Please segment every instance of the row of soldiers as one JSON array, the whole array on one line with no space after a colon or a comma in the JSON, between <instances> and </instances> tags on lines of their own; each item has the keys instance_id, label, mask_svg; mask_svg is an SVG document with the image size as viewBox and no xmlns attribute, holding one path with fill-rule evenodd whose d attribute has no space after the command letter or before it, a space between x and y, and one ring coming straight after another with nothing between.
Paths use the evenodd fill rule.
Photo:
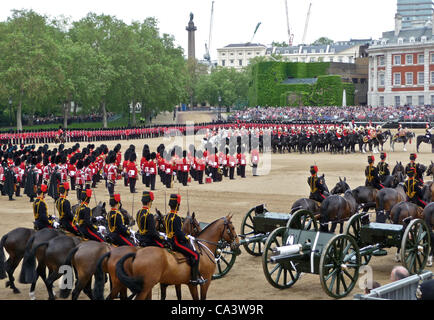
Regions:
<instances>
[{"instance_id":1,"label":"row of soldiers","mask_svg":"<svg viewBox=\"0 0 434 320\"><path fill-rule=\"evenodd\" d=\"M48 188L45 184L38 187L36 199L33 204L34 224L36 230L41 230L45 228L58 228L89 240L103 242L107 240L115 246L153 246L164 248L168 246L173 250L183 253L187 257L192 270L191 281L193 285L203 284L205 280L201 277L198 270L199 262L199 255L191 244L191 237L182 232L182 221L178 213L182 197L178 194L171 194L169 201L170 212L164 218L165 233L159 232L156 228L156 222L154 216L150 211L154 200L154 195L152 191L144 191L141 199L142 207L136 214L136 218L138 229L136 233L126 222L121 210L122 203L120 194L111 194L109 202L111 208L106 219L108 233L105 237L106 228L102 225L98 226L97 223L105 219L103 215L94 217L89 205L92 197L92 189L81 190L81 202L74 212L68 199L70 187L68 182L64 182L59 186L60 197L54 202L60 218L49 215L45 198Z\"/></svg>"}]
</instances>

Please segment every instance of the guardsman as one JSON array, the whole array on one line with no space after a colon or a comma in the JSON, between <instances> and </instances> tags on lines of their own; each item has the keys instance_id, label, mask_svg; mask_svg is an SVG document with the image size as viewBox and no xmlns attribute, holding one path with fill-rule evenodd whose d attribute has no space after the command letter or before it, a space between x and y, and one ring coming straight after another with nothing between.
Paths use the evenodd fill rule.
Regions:
<instances>
[{"instance_id":1,"label":"guardsman","mask_svg":"<svg viewBox=\"0 0 434 320\"><path fill-rule=\"evenodd\" d=\"M258 176L257 174L257 170L259 162L259 158L258 141L257 143L256 141L252 143L251 159L252 166L252 170L253 176Z\"/></svg>"},{"instance_id":2,"label":"guardsman","mask_svg":"<svg viewBox=\"0 0 434 320\"><path fill-rule=\"evenodd\" d=\"M374 166L374 162L375 160L374 156L368 156L368 165L365 170L366 181L365 182L365 186L370 186L379 190L383 188L385 187L381 184L379 176L377 167Z\"/></svg>"},{"instance_id":3,"label":"guardsman","mask_svg":"<svg viewBox=\"0 0 434 320\"><path fill-rule=\"evenodd\" d=\"M407 201L411 202L423 208L427 205L422 199L423 198L423 194L422 189L423 185L420 181L416 179L416 168L413 167L406 171L408 178L405 182L404 185L404 190L407 196Z\"/></svg>"},{"instance_id":4,"label":"guardsman","mask_svg":"<svg viewBox=\"0 0 434 320\"><path fill-rule=\"evenodd\" d=\"M182 221L178 214L179 207L181 202L181 196L177 194L171 194L169 202L170 212L165 218L166 234L168 238L172 245L172 248L176 251L183 253L189 260L191 268L191 277L190 284L195 285L200 285L205 283L205 280L200 276L199 269L199 254L194 250L193 246L190 242L191 237L186 235L182 230Z\"/></svg>"},{"instance_id":5,"label":"guardsman","mask_svg":"<svg viewBox=\"0 0 434 320\"><path fill-rule=\"evenodd\" d=\"M385 160L386 160L387 154L384 152L382 152L380 156L381 160L378 164L377 167L379 175L380 181L382 182L384 181L386 177L390 175L389 165L388 164Z\"/></svg>"},{"instance_id":6,"label":"guardsman","mask_svg":"<svg viewBox=\"0 0 434 320\"><path fill-rule=\"evenodd\" d=\"M138 231L136 235L136 239L138 240L140 246L156 246L164 248L159 232L157 231L154 216L150 211L154 198L153 192L144 191L141 200L143 207L137 212L136 219L138 227Z\"/></svg>"},{"instance_id":7,"label":"guardsman","mask_svg":"<svg viewBox=\"0 0 434 320\"><path fill-rule=\"evenodd\" d=\"M154 152L152 152L150 156L150 160L148 161L148 165L150 177L150 186L151 190L155 190L155 186L156 180L157 170L156 153Z\"/></svg>"},{"instance_id":8,"label":"guardsman","mask_svg":"<svg viewBox=\"0 0 434 320\"><path fill-rule=\"evenodd\" d=\"M77 227L73 223L74 216L71 210L71 204L67 198L70 187L68 182L65 182L59 186L60 197L56 200L55 205L57 210L59 214L59 219L60 227L65 230L79 236L80 234Z\"/></svg>"},{"instance_id":9,"label":"guardsman","mask_svg":"<svg viewBox=\"0 0 434 320\"><path fill-rule=\"evenodd\" d=\"M203 180L205 168L206 166L205 161L203 158L203 152L200 150L199 149L196 153L196 169L195 169L197 181L200 183L198 184L203 184Z\"/></svg>"},{"instance_id":10,"label":"guardsman","mask_svg":"<svg viewBox=\"0 0 434 320\"><path fill-rule=\"evenodd\" d=\"M110 154L107 158L108 165L107 174L107 188L110 196L114 194L114 189L116 184L117 176L116 156L114 153Z\"/></svg>"},{"instance_id":11,"label":"guardsman","mask_svg":"<svg viewBox=\"0 0 434 320\"><path fill-rule=\"evenodd\" d=\"M43 184L38 188L37 193L37 197L33 204L34 222L34 226L35 230L41 230L45 228L57 228L59 224L50 216L48 216L48 209L47 205L45 201L45 195L48 190L47 186Z\"/></svg>"},{"instance_id":12,"label":"guardsman","mask_svg":"<svg viewBox=\"0 0 434 320\"><path fill-rule=\"evenodd\" d=\"M420 164L415 162L417 158L417 154L416 153L412 153L411 155L410 153L410 162L406 165L405 170L406 175L411 169L415 168L416 170L415 179L419 180L420 183L424 184L423 177L424 170L421 168Z\"/></svg>"},{"instance_id":13,"label":"guardsman","mask_svg":"<svg viewBox=\"0 0 434 320\"><path fill-rule=\"evenodd\" d=\"M247 165L245 153L245 148L244 146L242 147L237 147L237 160L239 171L238 169L239 173L238 175L242 177L240 178L246 178L245 173L246 165Z\"/></svg>"},{"instance_id":14,"label":"guardsman","mask_svg":"<svg viewBox=\"0 0 434 320\"><path fill-rule=\"evenodd\" d=\"M310 171L311 175L307 180L308 184L310 188L310 194L309 199L311 199L317 201L321 203L328 196L324 187L324 186L320 180L317 175L318 173L318 167L315 165L310 167Z\"/></svg>"},{"instance_id":15,"label":"guardsman","mask_svg":"<svg viewBox=\"0 0 434 320\"><path fill-rule=\"evenodd\" d=\"M138 177L138 170L135 162L136 162L137 157L134 151L130 155L128 164L127 165L126 170L128 177L128 183L130 188L130 192L133 193L137 193L135 188Z\"/></svg>"},{"instance_id":16,"label":"guardsman","mask_svg":"<svg viewBox=\"0 0 434 320\"><path fill-rule=\"evenodd\" d=\"M79 208L78 208L74 219L78 222L78 228L80 232L85 238L89 240L93 240L101 242L104 242L103 237L99 232L99 228L93 224L92 219L93 221L92 212L89 207L89 203L92 196L92 189L87 189L82 191L82 202Z\"/></svg>"},{"instance_id":17,"label":"guardsman","mask_svg":"<svg viewBox=\"0 0 434 320\"><path fill-rule=\"evenodd\" d=\"M122 214L119 209L121 202L120 194L115 194L110 197L110 201L109 201L111 208L110 212L108 214L108 220L109 236L113 244L117 246L134 246L134 240L131 238L135 236L125 223L124 218Z\"/></svg>"}]
</instances>

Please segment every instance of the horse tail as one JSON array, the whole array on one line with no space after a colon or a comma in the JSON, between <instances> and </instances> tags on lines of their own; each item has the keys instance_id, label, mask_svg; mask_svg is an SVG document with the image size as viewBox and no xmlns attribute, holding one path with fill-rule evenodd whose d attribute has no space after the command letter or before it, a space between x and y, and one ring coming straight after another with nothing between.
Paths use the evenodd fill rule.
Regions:
<instances>
[{"instance_id":1,"label":"horse tail","mask_svg":"<svg viewBox=\"0 0 434 320\"><path fill-rule=\"evenodd\" d=\"M22 268L20 273L20 277L19 282L22 283L28 284L33 283L34 279L36 279L37 275L36 270L36 250L43 246L47 246L49 242L43 242L35 246L25 254L23 261Z\"/></svg>"},{"instance_id":2,"label":"horse tail","mask_svg":"<svg viewBox=\"0 0 434 320\"><path fill-rule=\"evenodd\" d=\"M143 278L141 277L131 277L126 274L124 267L124 263L127 259L131 258L135 259L136 253L129 253L121 258L116 265L116 274L121 283L131 290L134 293L140 293L143 289Z\"/></svg>"},{"instance_id":3,"label":"horse tail","mask_svg":"<svg viewBox=\"0 0 434 320\"><path fill-rule=\"evenodd\" d=\"M105 260L106 259L110 258L111 254L111 250L100 257L97 263L96 269L94 274L95 280L93 295L95 300L103 300L104 289L105 279L102 265Z\"/></svg>"},{"instance_id":4,"label":"horse tail","mask_svg":"<svg viewBox=\"0 0 434 320\"><path fill-rule=\"evenodd\" d=\"M323 201L320 207L320 222L321 224L325 224L325 223L329 222L329 217L328 212L329 200L328 202L327 199ZM323 230L325 231L325 226ZM328 227L327 228L328 230Z\"/></svg>"},{"instance_id":5,"label":"horse tail","mask_svg":"<svg viewBox=\"0 0 434 320\"><path fill-rule=\"evenodd\" d=\"M377 196L376 199L378 200L377 203L377 211L384 211L384 194L380 194L380 196Z\"/></svg>"},{"instance_id":6,"label":"horse tail","mask_svg":"<svg viewBox=\"0 0 434 320\"><path fill-rule=\"evenodd\" d=\"M64 265L71 266L72 264L72 259L79 248L78 245L70 250L65 260ZM64 299L68 298L70 293L71 293L71 289L65 288L62 289L61 288L59 293L60 297Z\"/></svg>"},{"instance_id":7,"label":"horse tail","mask_svg":"<svg viewBox=\"0 0 434 320\"><path fill-rule=\"evenodd\" d=\"M429 230L433 230L432 229L434 226L431 224L432 216L434 212L434 210L426 210L425 209L426 213L424 211L424 219L427 225ZM433 244L432 245L433 247Z\"/></svg>"},{"instance_id":8,"label":"horse tail","mask_svg":"<svg viewBox=\"0 0 434 320\"><path fill-rule=\"evenodd\" d=\"M5 256L3 248L8 236L8 234L7 234L3 236L0 241L0 279L2 279L6 278L5 265Z\"/></svg>"},{"instance_id":9,"label":"horse tail","mask_svg":"<svg viewBox=\"0 0 434 320\"><path fill-rule=\"evenodd\" d=\"M28 239L24 252L23 259L23 263L22 267L23 267L25 263L26 265L29 258L35 237L35 234L34 234ZM25 280L25 275L22 268L20 273L19 280L20 283L26 283Z\"/></svg>"},{"instance_id":10,"label":"horse tail","mask_svg":"<svg viewBox=\"0 0 434 320\"><path fill-rule=\"evenodd\" d=\"M395 224L399 224L399 220L402 208L400 205L397 205L397 207L395 213L393 217L393 223Z\"/></svg>"}]
</instances>

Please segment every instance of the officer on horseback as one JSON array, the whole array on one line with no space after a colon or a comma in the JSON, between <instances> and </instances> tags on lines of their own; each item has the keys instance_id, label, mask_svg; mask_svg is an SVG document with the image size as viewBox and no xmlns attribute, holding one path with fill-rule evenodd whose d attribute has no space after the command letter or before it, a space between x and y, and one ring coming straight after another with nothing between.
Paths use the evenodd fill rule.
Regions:
<instances>
[{"instance_id":1,"label":"officer on horseback","mask_svg":"<svg viewBox=\"0 0 434 320\"><path fill-rule=\"evenodd\" d=\"M89 203L92 196L92 189L87 189L82 191L82 202L77 210L75 219L77 220L78 224L78 228L80 232L85 238L89 240L93 240L101 242L104 242L103 237L100 233L98 227L92 223L92 212L89 207Z\"/></svg>"},{"instance_id":2,"label":"officer on horseback","mask_svg":"<svg viewBox=\"0 0 434 320\"><path fill-rule=\"evenodd\" d=\"M141 199L143 206L137 213L136 218L137 223L138 227L138 233L136 236L140 246L146 247L147 246L158 246L163 248L164 246L162 243L159 232L157 231L154 216L150 211L154 197L153 192L144 191Z\"/></svg>"},{"instance_id":3,"label":"officer on horseback","mask_svg":"<svg viewBox=\"0 0 434 320\"><path fill-rule=\"evenodd\" d=\"M108 215L108 219L109 237L114 245L119 246L123 246L125 245L130 246L134 246L134 240L131 239L134 235L132 231L128 227L125 223L124 218L122 214L119 209L121 202L120 194L115 194L110 197L110 202L111 210Z\"/></svg>"},{"instance_id":4,"label":"officer on horseback","mask_svg":"<svg viewBox=\"0 0 434 320\"><path fill-rule=\"evenodd\" d=\"M421 168L420 164L415 162L417 158L417 154L413 153L411 154L410 155L410 162L406 165L405 169L405 173L408 174L408 172L412 171L413 167L416 170L415 179L419 180L419 181L423 186L424 181L423 180L423 174L424 170Z\"/></svg>"},{"instance_id":5,"label":"officer on horseback","mask_svg":"<svg viewBox=\"0 0 434 320\"><path fill-rule=\"evenodd\" d=\"M416 178L416 167L415 169L414 167L409 169L406 173L409 178L405 181L404 186L404 190L407 196L407 201L411 202L423 208L427 205L422 199L423 198L423 194L422 190L423 184L419 181Z\"/></svg>"},{"instance_id":6,"label":"officer on horseback","mask_svg":"<svg viewBox=\"0 0 434 320\"><path fill-rule=\"evenodd\" d=\"M388 164L385 160L386 160L387 154L384 152L382 152L380 156L381 160L377 165L377 171L378 169L379 177L381 182L384 182L385 178L390 175L389 165Z\"/></svg>"},{"instance_id":7,"label":"officer on horseback","mask_svg":"<svg viewBox=\"0 0 434 320\"><path fill-rule=\"evenodd\" d=\"M191 277L190 284L195 285L203 285L206 281L200 276L199 269L199 254L194 250L193 246L190 242L190 236L185 235L185 234L182 230L182 221L178 214L178 211L181 200L181 196L177 194L171 194L169 202L169 206L171 210L165 219L166 231L167 236L169 240L172 244L172 248L176 251L180 252L187 256L189 263L191 267Z\"/></svg>"},{"instance_id":8,"label":"officer on horseback","mask_svg":"<svg viewBox=\"0 0 434 320\"><path fill-rule=\"evenodd\" d=\"M48 189L46 185L41 185L37 191L37 197L33 204L34 222L34 226L35 230L41 230L45 228L57 228L59 224L51 217L53 216L48 216L48 208L44 198L46 193Z\"/></svg>"},{"instance_id":9,"label":"officer on horseback","mask_svg":"<svg viewBox=\"0 0 434 320\"><path fill-rule=\"evenodd\" d=\"M55 205L57 210L59 214L59 219L60 227L66 231L70 232L75 235L80 236L80 232L79 232L77 227L73 223L74 216L72 212L70 202L67 198L70 187L68 182L64 182L59 188L60 197L56 200Z\"/></svg>"},{"instance_id":10,"label":"officer on horseback","mask_svg":"<svg viewBox=\"0 0 434 320\"><path fill-rule=\"evenodd\" d=\"M365 186L369 187L369 186L374 188L378 190L380 190L384 188L380 181L378 168L374 166L374 162L375 160L374 156L368 156L368 165L365 170L366 181L365 182Z\"/></svg>"},{"instance_id":11,"label":"officer on horseback","mask_svg":"<svg viewBox=\"0 0 434 320\"><path fill-rule=\"evenodd\" d=\"M319 179L317 175L318 171L318 167L316 166L311 166L310 169L311 176L307 179L308 184L310 188L310 194L309 199L311 199L317 201L321 203L328 195L324 187L323 182Z\"/></svg>"}]
</instances>

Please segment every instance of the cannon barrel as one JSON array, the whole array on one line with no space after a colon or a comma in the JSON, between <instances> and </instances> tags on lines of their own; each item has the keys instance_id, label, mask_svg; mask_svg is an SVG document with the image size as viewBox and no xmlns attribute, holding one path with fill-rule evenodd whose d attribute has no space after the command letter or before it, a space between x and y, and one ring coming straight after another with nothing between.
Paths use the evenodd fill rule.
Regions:
<instances>
[{"instance_id":1,"label":"cannon barrel","mask_svg":"<svg viewBox=\"0 0 434 320\"><path fill-rule=\"evenodd\" d=\"M312 253L311 249L311 245L312 244L308 243L303 245L299 244L287 246L279 247L272 251L276 255L274 255L270 257L270 261L273 263L278 263L281 261L289 259L303 256Z\"/></svg>"}]
</instances>

